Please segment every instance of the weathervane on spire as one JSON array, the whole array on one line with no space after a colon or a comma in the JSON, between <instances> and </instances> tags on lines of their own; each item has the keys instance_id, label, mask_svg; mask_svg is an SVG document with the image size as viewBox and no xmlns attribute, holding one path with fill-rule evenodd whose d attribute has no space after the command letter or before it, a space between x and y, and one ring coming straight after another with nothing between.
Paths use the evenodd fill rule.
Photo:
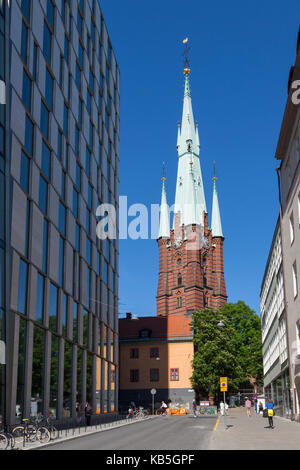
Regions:
<instances>
[{"instance_id":1,"label":"weathervane on spire","mask_svg":"<svg viewBox=\"0 0 300 470\"><path fill-rule=\"evenodd\" d=\"M216 173L216 164L214 160L213 164L214 172L213 180L216 181L217 180Z\"/></svg>"},{"instance_id":2,"label":"weathervane on spire","mask_svg":"<svg viewBox=\"0 0 300 470\"><path fill-rule=\"evenodd\" d=\"M162 168L162 180L165 181L166 179L166 163L167 162L163 161Z\"/></svg>"},{"instance_id":3,"label":"weathervane on spire","mask_svg":"<svg viewBox=\"0 0 300 470\"><path fill-rule=\"evenodd\" d=\"M185 49L183 54L185 58L184 64L185 68L184 69L184 73L185 75L189 75L190 71L190 65L188 56L190 51L190 47L188 47L188 38L186 38L183 40L183 44L185 44Z\"/></svg>"}]
</instances>

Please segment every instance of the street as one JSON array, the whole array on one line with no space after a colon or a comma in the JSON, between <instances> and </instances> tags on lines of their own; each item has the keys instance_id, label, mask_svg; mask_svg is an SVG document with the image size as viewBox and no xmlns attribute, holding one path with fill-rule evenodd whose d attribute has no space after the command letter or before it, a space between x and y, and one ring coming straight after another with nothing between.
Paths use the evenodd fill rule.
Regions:
<instances>
[{"instance_id":1,"label":"street","mask_svg":"<svg viewBox=\"0 0 300 470\"><path fill-rule=\"evenodd\" d=\"M45 450L196 450L207 449L215 425L218 417L203 417L195 419L190 415L186 416L163 416L139 422L133 425L119 428L72 440L67 441L53 446L45 447Z\"/></svg>"}]
</instances>

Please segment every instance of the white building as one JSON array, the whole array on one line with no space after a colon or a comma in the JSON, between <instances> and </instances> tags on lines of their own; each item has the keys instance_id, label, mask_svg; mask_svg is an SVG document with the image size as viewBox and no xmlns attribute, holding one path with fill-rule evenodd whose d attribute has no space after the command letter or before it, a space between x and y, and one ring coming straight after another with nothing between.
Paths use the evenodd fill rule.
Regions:
<instances>
[{"instance_id":1,"label":"white building","mask_svg":"<svg viewBox=\"0 0 300 470\"><path fill-rule=\"evenodd\" d=\"M287 339L286 328L286 318L284 294L284 288L282 262L281 235L279 220L278 219L266 267L261 289L260 300L262 331L263 353L264 381L266 396L271 396L274 401L278 415L290 416L291 410Z\"/></svg>"}]
</instances>

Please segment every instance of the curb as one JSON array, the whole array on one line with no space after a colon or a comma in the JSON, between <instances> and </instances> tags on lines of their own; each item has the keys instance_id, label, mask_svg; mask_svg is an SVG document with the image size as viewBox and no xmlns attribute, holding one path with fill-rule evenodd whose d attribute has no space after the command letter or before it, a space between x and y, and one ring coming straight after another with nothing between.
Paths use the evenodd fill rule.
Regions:
<instances>
[{"instance_id":1,"label":"curb","mask_svg":"<svg viewBox=\"0 0 300 470\"><path fill-rule=\"evenodd\" d=\"M99 433L113 430L122 427L135 424L138 423L151 419L156 418L156 416L150 416L141 420L133 420L133 421L121 424L121 423L115 426L109 427L105 429L100 429L92 431L77 435L73 435L68 437L63 438L54 440L48 443L47 443L25 448L23 447L14 450L33 451L41 449L42 449L56 445L65 442L78 439L89 436L94 435Z\"/></svg>"}]
</instances>

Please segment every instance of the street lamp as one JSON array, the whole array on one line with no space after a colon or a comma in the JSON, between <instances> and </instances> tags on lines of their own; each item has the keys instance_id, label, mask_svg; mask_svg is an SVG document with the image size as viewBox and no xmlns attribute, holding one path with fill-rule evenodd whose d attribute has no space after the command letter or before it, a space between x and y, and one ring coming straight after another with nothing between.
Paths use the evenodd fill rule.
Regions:
<instances>
[{"instance_id":1,"label":"street lamp","mask_svg":"<svg viewBox=\"0 0 300 470\"><path fill-rule=\"evenodd\" d=\"M223 327L226 325L221 321L216 325L219 327Z\"/></svg>"}]
</instances>

